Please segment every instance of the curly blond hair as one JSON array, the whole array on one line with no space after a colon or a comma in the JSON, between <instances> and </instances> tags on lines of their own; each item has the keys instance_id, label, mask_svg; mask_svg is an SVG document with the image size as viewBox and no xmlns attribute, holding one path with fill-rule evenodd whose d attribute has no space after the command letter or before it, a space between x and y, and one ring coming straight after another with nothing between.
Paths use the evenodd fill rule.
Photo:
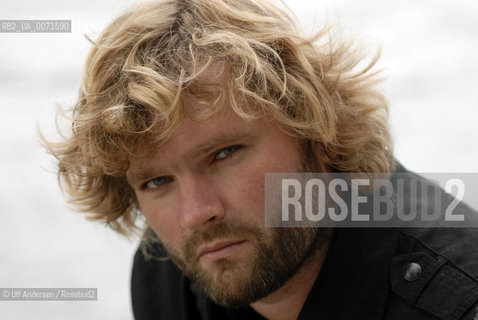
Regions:
<instances>
[{"instance_id":1,"label":"curly blond hair","mask_svg":"<svg viewBox=\"0 0 478 320\"><path fill-rule=\"evenodd\" d=\"M218 112L225 105L229 106L240 116L250 118L271 115L291 133L306 142L308 152L320 156L320 160L334 170L346 172L389 172L393 166L392 145L387 121L388 111L387 102L376 87L378 81L377 72L370 71L378 58L378 54L363 69L355 70L364 61L351 40L332 42L328 28L324 28L313 36L306 36L286 12L264 0L160 0L137 5L113 21L94 42L85 65L79 99L74 107L71 131L61 142L46 144L52 154L58 159L61 184L69 195L71 203L80 210L91 213L91 218L103 220L118 232L126 234L133 229L139 209L134 193L124 178L131 158L140 144L164 142L180 123L189 116L183 97L190 94L203 99L210 107L206 117ZM212 64L224 66L228 76L226 85L213 88L199 76Z\"/></svg>"}]
</instances>

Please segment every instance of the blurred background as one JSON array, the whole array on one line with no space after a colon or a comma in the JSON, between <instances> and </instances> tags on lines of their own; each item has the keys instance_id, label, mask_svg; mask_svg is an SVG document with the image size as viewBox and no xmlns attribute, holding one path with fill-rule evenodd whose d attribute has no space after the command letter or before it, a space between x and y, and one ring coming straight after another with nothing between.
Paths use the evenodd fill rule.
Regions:
<instances>
[{"instance_id":1,"label":"blurred background","mask_svg":"<svg viewBox=\"0 0 478 320\"><path fill-rule=\"evenodd\" d=\"M40 2L30 0L0 1L0 20L15 19L60 19L72 21L72 33L0 33L0 288L17 287L98 287L98 302L54 302L0 301L0 319L132 319L129 286L132 258L139 239L127 240L100 224L87 221L82 214L73 212L65 202L57 184L54 160L39 146L37 132L38 127L51 139L59 138L53 125L56 105L67 106L73 105L79 89L82 67L90 45L83 34L93 38L133 1L71 1L47 0ZM374 50L380 45L384 46L379 66L388 78L382 87L390 101L392 125L397 158L409 169L419 172L478 172L478 89L478 2L469 0L430 0L416 1L364 0L360 1L328 0L286 0L309 32L326 21L338 23L347 34L361 34L367 49Z\"/></svg>"}]
</instances>

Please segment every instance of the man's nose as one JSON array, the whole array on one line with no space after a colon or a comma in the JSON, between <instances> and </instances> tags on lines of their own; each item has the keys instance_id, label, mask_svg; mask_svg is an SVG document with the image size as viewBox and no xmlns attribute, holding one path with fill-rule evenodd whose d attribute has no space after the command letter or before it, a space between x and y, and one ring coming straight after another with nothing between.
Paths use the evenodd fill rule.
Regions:
<instances>
[{"instance_id":1,"label":"man's nose","mask_svg":"<svg viewBox=\"0 0 478 320\"><path fill-rule=\"evenodd\" d=\"M217 191L216 186L204 177L198 176L200 177L190 177L180 185L181 203L180 223L183 228L191 230L200 228L200 227L209 223L214 223L222 220L225 214L225 210L219 195Z\"/></svg>"}]
</instances>

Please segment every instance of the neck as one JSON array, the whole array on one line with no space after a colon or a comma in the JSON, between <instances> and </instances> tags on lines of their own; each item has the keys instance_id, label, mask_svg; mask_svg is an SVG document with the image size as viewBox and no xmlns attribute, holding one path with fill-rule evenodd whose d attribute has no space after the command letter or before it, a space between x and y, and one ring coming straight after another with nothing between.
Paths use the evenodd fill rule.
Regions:
<instances>
[{"instance_id":1,"label":"neck","mask_svg":"<svg viewBox=\"0 0 478 320\"><path fill-rule=\"evenodd\" d=\"M308 260L299 271L278 290L259 300L251 304L251 307L257 312L267 319L272 320L284 320L297 319L304 304L313 286L323 264L329 245L328 241L314 254Z\"/></svg>"}]
</instances>

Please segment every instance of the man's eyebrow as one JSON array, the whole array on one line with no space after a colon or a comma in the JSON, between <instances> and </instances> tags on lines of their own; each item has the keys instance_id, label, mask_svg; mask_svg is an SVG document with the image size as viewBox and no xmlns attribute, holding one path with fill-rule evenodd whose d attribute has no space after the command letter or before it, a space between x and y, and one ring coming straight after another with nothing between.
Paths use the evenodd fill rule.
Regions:
<instances>
[{"instance_id":1,"label":"man's eyebrow","mask_svg":"<svg viewBox=\"0 0 478 320\"><path fill-rule=\"evenodd\" d=\"M249 132L244 132L232 131L230 132L223 132L216 135L209 139L205 142L196 146L190 150L185 153L182 157L193 159L197 158L203 155L217 150L218 148L227 146L229 144L251 141L256 136ZM152 168L144 167L139 170L135 173L131 175L126 174L126 178L128 183L132 186L139 181L144 181L157 176L157 172L162 170L159 168Z\"/></svg>"},{"instance_id":2,"label":"man's eyebrow","mask_svg":"<svg viewBox=\"0 0 478 320\"><path fill-rule=\"evenodd\" d=\"M186 158L193 158L198 157L202 155L207 154L221 147L224 147L228 144L240 143L242 141L247 141L252 139L256 136L249 132L244 132L233 131L229 132L224 132L216 135L212 137L212 138L188 151L185 155Z\"/></svg>"},{"instance_id":3,"label":"man's eyebrow","mask_svg":"<svg viewBox=\"0 0 478 320\"><path fill-rule=\"evenodd\" d=\"M148 169L141 169L141 170L134 174L130 175L129 176L127 172L126 175L126 179L129 185L134 187L136 183L140 181L144 181L149 179L155 176L152 170Z\"/></svg>"}]
</instances>

